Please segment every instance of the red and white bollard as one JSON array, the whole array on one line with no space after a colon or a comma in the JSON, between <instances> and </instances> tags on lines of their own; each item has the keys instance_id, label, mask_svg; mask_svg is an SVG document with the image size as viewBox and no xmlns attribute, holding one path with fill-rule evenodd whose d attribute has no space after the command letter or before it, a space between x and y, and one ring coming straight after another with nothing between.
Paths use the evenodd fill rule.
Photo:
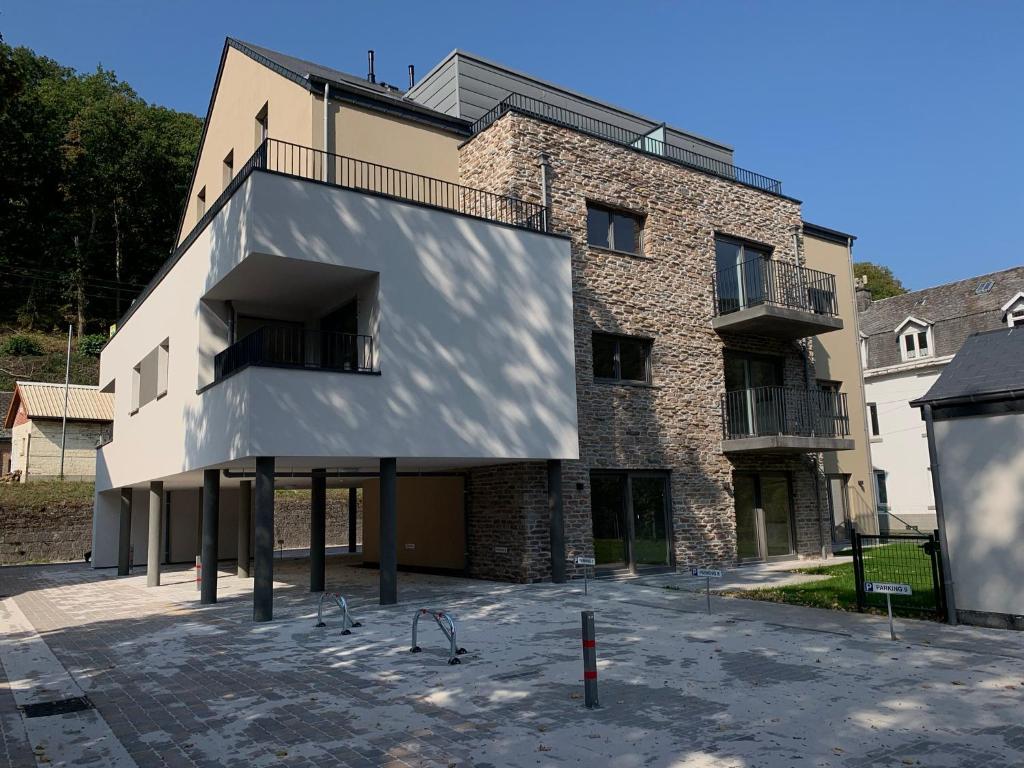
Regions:
<instances>
[{"instance_id":1,"label":"red and white bollard","mask_svg":"<svg viewBox=\"0 0 1024 768\"><path fill-rule=\"evenodd\" d=\"M584 671L585 705L588 709L599 708L597 682L595 623L593 611L582 611L582 640Z\"/></svg>"},{"instance_id":2,"label":"red and white bollard","mask_svg":"<svg viewBox=\"0 0 1024 768\"><path fill-rule=\"evenodd\" d=\"M195 580L196 586L196 591L201 591L202 577L202 567L201 556L197 555L195 559L196 576Z\"/></svg>"}]
</instances>

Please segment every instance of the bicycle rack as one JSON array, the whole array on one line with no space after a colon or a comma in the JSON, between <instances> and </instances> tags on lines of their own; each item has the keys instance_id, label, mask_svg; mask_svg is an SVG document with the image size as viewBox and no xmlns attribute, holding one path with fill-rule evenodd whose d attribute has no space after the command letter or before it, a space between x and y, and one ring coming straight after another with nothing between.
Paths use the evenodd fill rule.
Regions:
<instances>
[{"instance_id":1,"label":"bicycle rack","mask_svg":"<svg viewBox=\"0 0 1024 768\"><path fill-rule=\"evenodd\" d=\"M358 628L363 625L359 622L353 620L348 608L347 603L341 594L325 592L321 594L318 605L318 618L316 626L318 629L327 626L323 620L323 611L324 601L328 599L333 599L341 610L343 622L341 635L351 635L351 628Z\"/></svg>"},{"instance_id":2,"label":"bicycle rack","mask_svg":"<svg viewBox=\"0 0 1024 768\"><path fill-rule=\"evenodd\" d=\"M461 660L457 657L466 654L467 650L457 645L457 632L454 618L447 612L442 610L421 608L415 614L412 625L412 646L409 652L418 653L422 650L417 644L417 628L420 617L424 615L430 616L439 627L449 641L450 647L448 665L460 664Z\"/></svg>"}]
</instances>

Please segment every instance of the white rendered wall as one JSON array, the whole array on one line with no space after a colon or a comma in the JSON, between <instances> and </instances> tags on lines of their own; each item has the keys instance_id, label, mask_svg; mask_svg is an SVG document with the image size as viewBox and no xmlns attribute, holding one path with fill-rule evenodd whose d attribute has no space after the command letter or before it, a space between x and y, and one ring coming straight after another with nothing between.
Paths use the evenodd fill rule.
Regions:
<instances>
[{"instance_id":1,"label":"white rendered wall","mask_svg":"<svg viewBox=\"0 0 1024 768\"><path fill-rule=\"evenodd\" d=\"M935 421L935 432L956 605L958 610L1024 615L1024 556L1021 551L1021 542L1024 538L1024 414L1006 414Z\"/></svg>"},{"instance_id":2,"label":"white rendered wall","mask_svg":"<svg viewBox=\"0 0 1024 768\"><path fill-rule=\"evenodd\" d=\"M578 457L570 253L567 240L284 177L255 172L107 346L101 358L101 385L115 384L115 439L98 453L97 491L161 479L251 456L303 457L390 456L426 459L573 459ZM378 354L381 376L251 368L197 394L200 371L224 345L220 321L199 299L251 253L324 263L379 272ZM144 355L169 336L168 393L130 416L131 370Z\"/></svg>"},{"instance_id":3,"label":"white rendered wall","mask_svg":"<svg viewBox=\"0 0 1024 768\"><path fill-rule=\"evenodd\" d=\"M925 427L920 410L909 405L910 401L925 394L938 377L941 369L933 367L923 370L902 372L868 378L865 386L867 402L877 404L880 438L871 439L871 456L874 469L884 469L887 474L887 486L890 511L926 531L934 527L934 504ZM900 523L893 519L891 528L900 529Z\"/></svg>"}]
</instances>

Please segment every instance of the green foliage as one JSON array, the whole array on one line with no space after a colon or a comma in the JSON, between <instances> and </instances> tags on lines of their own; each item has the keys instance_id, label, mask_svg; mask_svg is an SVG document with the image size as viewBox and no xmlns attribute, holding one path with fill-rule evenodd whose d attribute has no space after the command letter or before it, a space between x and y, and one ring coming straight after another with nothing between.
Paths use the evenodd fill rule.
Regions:
<instances>
[{"instance_id":1,"label":"green foliage","mask_svg":"<svg viewBox=\"0 0 1024 768\"><path fill-rule=\"evenodd\" d=\"M93 482L36 480L26 483L0 483L0 509L35 508L58 508L62 506L89 507L94 501L94 486Z\"/></svg>"},{"instance_id":2,"label":"green foliage","mask_svg":"<svg viewBox=\"0 0 1024 768\"><path fill-rule=\"evenodd\" d=\"M23 47L15 48L0 41L0 155L3 159L0 192L0 305L8 309L7 317L25 327L47 330L75 322L79 337L89 330L103 330L118 318L172 249L201 129L199 117L147 104L112 72L101 68L84 75Z\"/></svg>"},{"instance_id":3,"label":"green foliage","mask_svg":"<svg viewBox=\"0 0 1024 768\"><path fill-rule=\"evenodd\" d=\"M0 353L15 357L38 356L43 354L43 348L39 341L32 336L25 334L16 334L7 338L0 347Z\"/></svg>"},{"instance_id":4,"label":"green foliage","mask_svg":"<svg viewBox=\"0 0 1024 768\"><path fill-rule=\"evenodd\" d=\"M853 263L854 275L859 278L867 277L867 287L871 290L873 300L878 300L907 293L907 290L889 267L865 261Z\"/></svg>"},{"instance_id":5,"label":"green foliage","mask_svg":"<svg viewBox=\"0 0 1024 768\"><path fill-rule=\"evenodd\" d=\"M80 338L77 343L77 349L79 354L90 357L98 358L103 348L108 340L108 336L101 334L89 334Z\"/></svg>"},{"instance_id":6,"label":"green foliage","mask_svg":"<svg viewBox=\"0 0 1024 768\"><path fill-rule=\"evenodd\" d=\"M17 356L6 353L7 345L12 337L27 335L22 332L6 330L0 327L0 391L12 391L15 381L20 380L63 382L65 373L67 346L67 331L52 333L38 332L31 334L31 338L42 347L39 356ZM70 378L71 384L98 384L98 360L94 357L84 355L74 348L71 357Z\"/></svg>"}]
</instances>

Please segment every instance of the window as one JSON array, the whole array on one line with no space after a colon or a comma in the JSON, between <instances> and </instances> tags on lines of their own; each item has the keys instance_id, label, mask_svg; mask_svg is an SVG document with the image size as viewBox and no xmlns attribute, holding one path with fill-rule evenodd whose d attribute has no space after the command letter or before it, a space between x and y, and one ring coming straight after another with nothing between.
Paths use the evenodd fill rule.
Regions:
<instances>
[{"instance_id":1,"label":"window","mask_svg":"<svg viewBox=\"0 0 1024 768\"><path fill-rule=\"evenodd\" d=\"M597 379L651 383L650 362L651 340L599 333L594 333L592 338L593 356L593 376Z\"/></svg>"},{"instance_id":2,"label":"window","mask_svg":"<svg viewBox=\"0 0 1024 768\"><path fill-rule=\"evenodd\" d=\"M223 162L223 167L222 188L226 189L229 185L234 177L234 173L233 150L228 153Z\"/></svg>"},{"instance_id":3,"label":"window","mask_svg":"<svg viewBox=\"0 0 1024 768\"><path fill-rule=\"evenodd\" d=\"M889 506L887 493L886 476L887 473L883 470L874 470L875 486L876 491L877 507L879 512L888 512Z\"/></svg>"},{"instance_id":4,"label":"window","mask_svg":"<svg viewBox=\"0 0 1024 768\"><path fill-rule=\"evenodd\" d=\"M861 333L860 344L860 352L862 368L868 368L868 338L865 334Z\"/></svg>"},{"instance_id":5,"label":"window","mask_svg":"<svg viewBox=\"0 0 1024 768\"><path fill-rule=\"evenodd\" d=\"M206 213L206 187L204 186L197 195L196 202L196 218L199 219Z\"/></svg>"},{"instance_id":6,"label":"window","mask_svg":"<svg viewBox=\"0 0 1024 768\"><path fill-rule=\"evenodd\" d=\"M909 316L896 330L902 360L906 362L933 356L933 349L932 328L930 324Z\"/></svg>"},{"instance_id":7,"label":"window","mask_svg":"<svg viewBox=\"0 0 1024 768\"><path fill-rule=\"evenodd\" d=\"M877 405L876 403L867 403L870 436L875 437L880 437L880 432Z\"/></svg>"},{"instance_id":8,"label":"window","mask_svg":"<svg viewBox=\"0 0 1024 768\"><path fill-rule=\"evenodd\" d=\"M595 204L587 204L587 222L588 244L594 246L628 253L639 254L641 249L642 218L636 214L615 210Z\"/></svg>"},{"instance_id":9,"label":"window","mask_svg":"<svg viewBox=\"0 0 1024 768\"><path fill-rule=\"evenodd\" d=\"M767 279L766 266L771 256L771 248L717 235L715 239L716 265L715 285L717 301L717 310L719 314L727 314L750 306L763 304L769 297L770 286Z\"/></svg>"},{"instance_id":10,"label":"window","mask_svg":"<svg viewBox=\"0 0 1024 768\"><path fill-rule=\"evenodd\" d=\"M1020 292L1002 307L1008 327L1014 327L1018 325L1024 326L1024 292Z\"/></svg>"},{"instance_id":11,"label":"window","mask_svg":"<svg viewBox=\"0 0 1024 768\"><path fill-rule=\"evenodd\" d=\"M258 147L268 138L268 111L269 103L267 101L255 116L255 146Z\"/></svg>"},{"instance_id":12,"label":"window","mask_svg":"<svg viewBox=\"0 0 1024 768\"><path fill-rule=\"evenodd\" d=\"M169 339L165 339L162 343L145 356L133 369L132 382L132 403L131 412L135 413L143 406L152 401L158 399L167 393L168 385Z\"/></svg>"}]
</instances>

